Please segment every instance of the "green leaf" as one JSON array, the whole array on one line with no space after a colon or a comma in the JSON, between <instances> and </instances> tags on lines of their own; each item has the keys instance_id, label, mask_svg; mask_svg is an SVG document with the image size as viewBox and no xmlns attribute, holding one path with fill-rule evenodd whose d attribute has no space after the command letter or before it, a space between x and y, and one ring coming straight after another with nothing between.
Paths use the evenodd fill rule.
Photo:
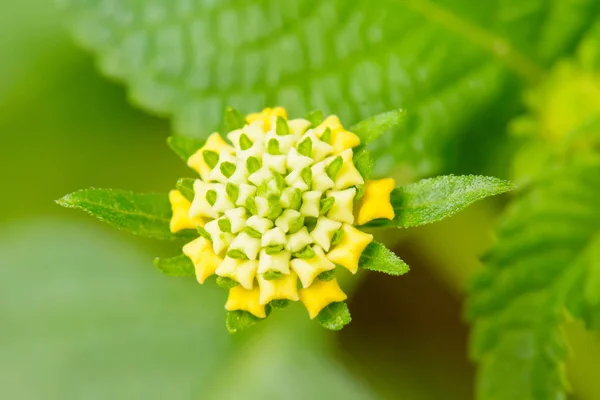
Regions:
<instances>
[{"instance_id":1,"label":"green leaf","mask_svg":"<svg viewBox=\"0 0 600 400\"><path fill-rule=\"evenodd\" d=\"M396 128L406 122L406 112L402 109L398 109L386 112L381 114L375 115L364 120L351 127L350 131L356 134L361 139L361 146L365 146L393 128Z\"/></svg>"},{"instance_id":2,"label":"green leaf","mask_svg":"<svg viewBox=\"0 0 600 400\"><path fill-rule=\"evenodd\" d=\"M359 260L359 267L370 271L381 272L391 275L397 276L401 276L409 271L409 266L394 253L381 244L376 242L371 242L364 250Z\"/></svg>"},{"instance_id":3,"label":"green leaf","mask_svg":"<svg viewBox=\"0 0 600 400\"><path fill-rule=\"evenodd\" d=\"M191 178L181 178L176 182L176 187L186 199L190 201L190 202L194 200L195 193L194 189L194 185L195 179Z\"/></svg>"},{"instance_id":4,"label":"green leaf","mask_svg":"<svg viewBox=\"0 0 600 400\"><path fill-rule=\"evenodd\" d=\"M227 107L225 111L225 127L228 132L243 128L247 123L245 117L236 109L232 107Z\"/></svg>"},{"instance_id":5,"label":"green leaf","mask_svg":"<svg viewBox=\"0 0 600 400\"><path fill-rule=\"evenodd\" d=\"M299 0L292 6L259 2L231 2L215 4L209 1L180 3L169 0L156 0L148 7L141 7L137 0L62 0L61 4L70 13L75 33L80 43L95 53L103 73L127 83L133 101L144 108L173 118L175 133L189 136L210 133L219 125L224 106L233 99L237 108L259 111L266 103L282 105L293 115L303 115L308 109L321 108L349 122L351 118L363 118L402 106L414 115L414 125L402 135L400 146L396 135L389 135L373 149L376 156L386 155L410 164L422 175L440 167L447 145L468 134L471 126L498 104L506 101L506 86L511 85L512 101L517 102L519 81L535 81L544 73L540 66L571 50L595 14L595 1L553 1L523 0L516 11L513 1L498 2L491 11L490 4L465 0L432 1L382 0L378 3L334 1ZM310 120L318 124L317 114L311 114ZM298 27L282 33L283 27Z\"/></svg>"},{"instance_id":6,"label":"green leaf","mask_svg":"<svg viewBox=\"0 0 600 400\"><path fill-rule=\"evenodd\" d=\"M372 158L370 153L366 150L362 150L354 154L353 161L355 167L359 172L365 181L369 179L371 175L374 165L374 161Z\"/></svg>"},{"instance_id":7,"label":"green leaf","mask_svg":"<svg viewBox=\"0 0 600 400\"><path fill-rule=\"evenodd\" d=\"M268 143L267 150L268 154L273 155L280 155L281 153L279 145L279 143L276 139L272 138L274 139L270 139Z\"/></svg>"},{"instance_id":8,"label":"green leaf","mask_svg":"<svg viewBox=\"0 0 600 400\"><path fill-rule=\"evenodd\" d=\"M216 203L217 197L218 196L216 191L211 189L206 192L206 199L208 203L212 206Z\"/></svg>"},{"instance_id":9,"label":"green leaf","mask_svg":"<svg viewBox=\"0 0 600 400\"><path fill-rule=\"evenodd\" d=\"M278 116L276 120L276 134L282 136L291 134L290 133L289 127L287 123L287 122L283 117L279 116Z\"/></svg>"},{"instance_id":10,"label":"green leaf","mask_svg":"<svg viewBox=\"0 0 600 400\"><path fill-rule=\"evenodd\" d=\"M239 138L239 143L241 150L246 150L252 147L253 143L251 139L244 133L245 134L241 134Z\"/></svg>"},{"instance_id":11,"label":"green leaf","mask_svg":"<svg viewBox=\"0 0 600 400\"><path fill-rule=\"evenodd\" d=\"M231 223L229 219L224 217L223 217L219 219L218 219L217 223L220 230L223 232L231 233Z\"/></svg>"},{"instance_id":12,"label":"green leaf","mask_svg":"<svg viewBox=\"0 0 600 400\"><path fill-rule=\"evenodd\" d=\"M284 274L278 271L270 270L268 271L266 271L263 276L265 280L276 280L282 277L283 275Z\"/></svg>"},{"instance_id":13,"label":"green leaf","mask_svg":"<svg viewBox=\"0 0 600 400\"><path fill-rule=\"evenodd\" d=\"M257 158L253 156L249 156L246 162L247 169L250 175L260 169L262 165L261 161Z\"/></svg>"},{"instance_id":14,"label":"green leaf","mask_svg":"<svg viewBox=\"0 0 600 400\"><path fill-rule=\"evenodd\" d=\"M259 238L259 240L262 236L260 232L253 228L248 226L247 226L242 230L250 236L254 238Z\"/></svg>"},{"instance_id":15,"label":"green leaf","mask_svg":"<svg viewBox=\"0 0 600 400\"><path fill-rule=\"evenodd\" d=\"M330 128L328 126L323 133L320 138L320 140L326 143L331 144L331 140L332 132Z\"/></svg>"},{"instance_id":16,"label":"green leaf","mask_svg":"<svg viewBox=\"0 0 600 400\"><path fill-rule=\"evenodd\" d=\"M285 299L275 299L277 300L272 300L269 304L273 310L282 310L290 306L292 302L292 301Z\"/></svg>"},{"instance_id":17,"label":"green leaf","mask_svg":"<svg viewBox=\"0 0 600 400\"><path fill-rule=\"evenodd\" d=\"M323 111L319 110L313 110L307 114L305 118L309 121L311 122L310 128L314 128L320 124L324 119L324 116Z\"/></svg>"},{"instance_id":18,"label":"green leaf","mask_svg":"<svg viewBox=\"0 0 600 400\"><path fill-rule=\"evenodd\" d=\"M270 245L265 248L265 252L270 255L277 254L283 251L284 250L284 246L282 245Z\"/></svg>"},{"instance_id":19,"label":"green leaf","mask_svg":"<svg viewBox=\"0 0 600 400\"><path fill-rule=\"evenodd\" d=\"M235 204L237 201L239 194L239 188L235 184L228 182L226 185L226 192L228 196L232 201Z\"/></svg>"},{"instance_id":20,"label":"green leaf","mask_svg":"<svg viewBox=\"0 0 600 400\"><path fill-rule=\"evenodd\" d=\"M216 279L216 283L220 288L228 290L239 285L240 284L236 281L228 277L224 277L218 276Z\"/></svg>"},{"instance_id":21,"label":"green leaf","mask_svg":"<svg viewBox=\"0 0 600 400\"><path fill-rule=\"evenodd\" d=\"M211 169L215 167L218 164L219 160L219 154L214 151L208 150L204 150L202 153L203 158L206 163Z\"/></svg>"},{"instance_id":22,"label":"green leaf","mask_svg":"<svg viewBox=\"0 0 600 400\"><path fill-rule=\"evenodd\" d=\"M199 226L197 226L197 231L200 236L210 241L212 241L212 237L211 236L203 227Z\"/></svg>"},{"instance_id":23,"label":"green leaf","mask_svg":"<svg viewBox=\"0 0 600 400\"><path fill-rule=\"evenodd\" d=\"M514 185L509 182L492 177L476 176L456 176L450 175L427 179L395 189L391 195L391 202L395 212L395 217L394 221L378 220L366 225L371 226L395 226L403 228L414 227L440 221L459 212L471 204L484 198L500 194L514 189Z\"/></svg>"},{"instance_id":24,"label":"green leaf","mask_svg":"<svg viewBox=\"0 0 600 400\"><path fill-rule=\"evenodd\" d=\"M227 311L226 324L227 329L231 334L238 333L249 328L253 326L257 323L262 321L262 319L255 316L249 312L237 310L238 311Z\"/></svg>"},{"instance_id":25,"label":"green leaf","mask_svg":"<svg viewBox=\"0 0 600 400\"><path fill-rule=\"evenodd\" d=\"M178 256L170 258L155 258L154 265L163 273L167 275L180 277L185 276L195 276L195 269L193 264L190 259L186 256L182 254Z\"/></svg>"},{"instance_id":26,"label":"green leaf","mask_svg":"<svg viewBox=\"0 0 600 400\"><path fill-rule=\"evenodd\" d=\"M236 169L236 165L230 162L224 162L220 164L220 168L221 172L225 177L229 178L235 173Z\"/></svg>"},{"instance_id":27,"label":"green leaf","mask_svg":"<svg viewBox=\"0 0 600 400\"><path fill-rule=\"evenodd\" d=\"M335 269L332 269L332 270L321 272L317 277L318 280L325 281L329 281L335 278L336 274Z\"/></svg>"},{"instance_id":28,"label":"green leaf","mask_svg":"<svg viewBox=\"0 0 600 400\"><path fill-rule=\"evenodd\" d=\"M189 137L179 136L171 136L166 140L169 146L183 161L187 163L188 159L200 149L204 144L204 140Z\"/></svg>"},{"instance_id":29,"label":"green leaf","mask_svg":"<svg viewBox=\"0 0 600 400\"><path fill-rule=\"evenodd\" d=\"M336 178L343 164L343 160L341 156L337 156L327 167L326 169L326 173L329 177L331 179L335 181Z\"/></svg>"},{"instance_id":30,"label":"green leaf","mask_svg":"<svg viewBox=\"0 0 600 400\"><path fill-rule=\"evenodd\" d=\"M316 319L321 325L327 329L334 331L338 331L351 322L351 316L348 308L345 302L335 302L330 304L321 310Z\"/></svg>"},{"instance_id":31,"label":"green leaf","mask_svg":"<svg viewBox=\"0 0 600 400\"><path fill-rule=\"evenodd\" d=\"M327 213L331 208L335 202L335 198L331 197L328 197L320 200L320 214L323 215Z\"/></svg>"},{"instance_id":32,"label":"green leaf","mask_svg":"<svg viewBox=\"0 0 600 400\"><path fill-rule=\"evenodd\" d=\"M227 252L227 256L234 259L239 259L246 260L249 258L248 257L243 251L236 249L232 249Z\"/></svg>"},{"instance_id":33,"label":"green leaf","mask_svg":"<svg viewBox=\"0 0 600 400\"><path fill-rule=\"evenodd\" d=\"M133 192L109 189L84 189L65 196L56 202L63 207L80 209L99 219L99 220L115 227L137 235L164 240L170 240L180 238L194 238L189 234L184 232L175 234L171 233L169 227L171 215L171 207L167 194L137 194Z\"/></svg>"},{"instance_id":34,"label":"green leaf","mask_svg":"<svg viewBox=\"0 0 600 400\"><path fill-rule=\"evenodd\" d=\"M293 257L304 259L309 259L313 258L317 255L311 246L306 246L306 247L298 252L292 253Z\"/></svg>"},{"instance_id":35,"label":"green leaf","mask_svg":"<svg viewBox=\"0 0 600 400\"><path fill-rule=\"evenodd\" d=\"M297 149L298 153L307 157L312 157L312 140L308 137L307 137L298 145Z\"/></svg>"},{"instance_id":36,"label":"green leaf","mask_svg":"<svg viewBox=\"0 0 600 400\"><path fill-rule=\"evenodd\" d=\"M597 328L600 292L598 285L597 258L600 230L600 160L581 159L569 165L549 168L529 189L513 202L497 232L497 242L485 257L486 267L476 278L471 286L467 313L474 326L471 342L471 354L480 364L477 386L478 398L484 400L535 399L566 398L567 387L563 364L568 352L562 329L565 305L575 317L586 319L589 325Z\"/></svg>"}]
</instances>

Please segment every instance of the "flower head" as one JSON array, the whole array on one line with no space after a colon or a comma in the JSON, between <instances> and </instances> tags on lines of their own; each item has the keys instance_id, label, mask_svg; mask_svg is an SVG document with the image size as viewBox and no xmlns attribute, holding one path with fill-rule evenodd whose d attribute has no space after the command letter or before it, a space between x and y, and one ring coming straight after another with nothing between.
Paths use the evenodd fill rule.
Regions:
<instances>
[{"instance_id":1,"label":"flower head","mask_svg":"<svg viewBox=\"0 0 600 400\"><path fill-rule=\"evenodd\" d=\"M170 197L173 214L171 228L174 232L192 227L198 230L200 237L184 246L183 252L194 263L197 280L202 284L210 275L217 274L220 284L229 288L229 297L225 306L227 310L247 312L258 318L266 318L270 304L300 300L306 307L312 320L329 304L345 300L346 296L336 280L334 271L338 265L353 273L357 272L361 255L373 237L354 227L379 218L394 219L394 211L390 203L390 195L395 183L390 179L366 182L354 163L354 149L361 144L358 136L344 128L337 116L330 116L317 123L304 119L287 119L287 112L279 107L242 117L239 127L222 136L215 132L189 159L187 164L201 175L193 184L193 198L188 202L179 191L173 191Z\"/></svg>"}]
</instances>

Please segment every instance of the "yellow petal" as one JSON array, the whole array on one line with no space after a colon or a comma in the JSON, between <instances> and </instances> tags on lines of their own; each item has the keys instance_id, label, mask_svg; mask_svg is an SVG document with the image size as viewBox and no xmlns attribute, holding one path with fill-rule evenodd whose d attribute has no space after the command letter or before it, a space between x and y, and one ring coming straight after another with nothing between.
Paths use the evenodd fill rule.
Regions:
<instances>
[{"instance_id":1,"label":"yellow petal","mask_svg":"<svg viewBox=\"0 0 600 400\"><path fill-rule=\"evenodd\" d=\"M191 202L184 197L179 190L173 190L168 193L172 211L172 217L170 221L170 229L172 233L175 233L185 229L195 229L199 226L204 226L204 221L200 218L190 218L189 213Z\"/></svg>"},{"instance_id":2,"label":"yellow petal","mask_svg":"<svg viewBox=\"0 0 600 400\"><path fill-rule=\"evenodd\" d=\"M316 254L314 258L308 259L295 258L291 261L290 266L299 277L303 287L306 288L312 285L314 280L320 273L334 269L335 265L326 257L321 247L317 246L312 246Z\"/></svg>"},{"instance_id":3,"label":"yellow petal","mask_svg":"<svg viewBox=\"0 0 600 400\"><path fill-rule=\"evenodd\" d=\"M284 299L295 301L299 300L297 285L297 276L293 271L289 275L285 275L275 280L266 280L261 274L257 277L260 290L260 304L265 305L273 300Z\"/></svg>"},{"instance_id":4,"label":"yellow petal","mask_svg":"<svg viewBox=\"0 0 600 400\"><path fill-rule=\"evenodd\" d=\"M343 234L340 242L327 254L327 258L333 262L346 268L354 274L357 272L359 260L362 253L368 244L373 240L373 236L359 230L348 224L343 224Z\"/></svg>"},{"instance_id":5,"label":"yellow petal","mask_svg":"<svg viewBox=\"0 0 600 400\"><path fill-rule=\"evenodd\" d=\"M299 294L300 299L304 304L308 311L310 318L313 319L318 315L321 310L331 303L345 300L347 297L344 292L340 288L336 279L333 279L329 281L318 281L314 283L308 288L300 289Z\"/></svg>"},{"instance_id":6,"label":"yellow petal","mask_svg":"<svg viewBox=\"0 0 600 400\"><path fill-rule=\"evenodd\" d=\"M388 178L386 179L366 181L364 194L358 205L357 220L357 225L362 225L375 219L381 218L393 220L395 216L394 210L391 204L390 196L395 186L394 179Z\"/></svg>"},{"instance_id":7,"label":"yellow petal","mask_svg":"<svg viewBox=\"0 0 600 400\"><path fill-rule=\"evenodd\" d=\"M210 276L214 274L218 266L222 263L223 259L214 253L212 243L208 240L200 236L199 238L187 244L183 248L183 253L190 258L195 267L195 271L198 282L202 284Z\"/></svg>"},{"instance_id":8,"label":"yellow petal","mask_svg":"<svg viewBox=\"0 0 600 400\"><path fill-rule=\"evenodd\" d=\"M203 153L205 151L213 151L218 154L222 151L226 151L230 153L234 153L235 149L224 141L222 137L217 133L213 133L208 138L204 146L200 149L188 159L188 165L199 173L203 180L207 181L208 175L211 169L204 160Z\"/></svg>"},{"instance_id":9,"label":"yellow petal","mask_svg":"<svg viewBox=\"0 0 600 400\"><path fill-rule=\"evenodd\" d=\"M331 130L332 134L337 132L343 130L343 127L339 118L335 115L330 115L318 125L315 129L319 136L328 128Z\"/></svg>"},{"instance_id":10,"label":"yellow petal","mask_svg":"<svg viewBox=\"0 0 600 400\"><path fill-rule=\"evenodd\" d=\"M259 318L265 318L266 314L264 305L260 304L260 289L256 286L251 290L244 289L242 286L237 286L230 289L228 299L225 306L226 310L231 311L241 310L249 312Z\"/></svg>"},{"instance_id":11,"label":"yellow petal","mask_svg":"<svg viewBox=\"0 0 600 400\"><path fill-rule=\"evenodd\" d=\"M336 154L341 152L347 149L350 149L360 145L360 138L353 133L345 130L342 130L337 132L332 132L332 136L331 143L335 150Z\"/></svg>"},{"instance_id":12,"label":"yellow petal","mask_svg":"<svg viewBox=\"0 0 600 400\"><path fill-rule=\"evenodd\" d=\"M246 119L248 123L252 123L256 121L262 121L264 130L266 131L270 130L273 122L279 115L287 120L287 114L286 110L282 107L276 107L274 108L266 108L262 111L258 113L252 113L247 115Z\"/></svg>"}]
</instances>

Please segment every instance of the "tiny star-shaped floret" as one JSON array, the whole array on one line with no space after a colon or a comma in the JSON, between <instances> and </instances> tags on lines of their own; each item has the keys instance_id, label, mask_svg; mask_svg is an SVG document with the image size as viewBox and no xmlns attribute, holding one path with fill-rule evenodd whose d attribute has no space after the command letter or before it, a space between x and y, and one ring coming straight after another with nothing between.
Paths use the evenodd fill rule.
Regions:
<instances>
[{"instance_id":1,"label":"tiny star-shaped floret","mask_svg":"<svg viewBox=\"0 0 600 400\"><path fill-rule=\"evenodd\" d=\"M347 149L350 149L360 145L360 138L355 134L344 129L338 117L334 115L330 115L315 129L323 132L327 128L331 129L332 135L331 143L334 148L336 153L339 153Z\"/></svg>"},{"instance_id":2,"label":"tiny star-shaped floret","mask_svg":"<svg viewBox=\"0 0 600 400\"><path fill-rule=\"evenodd\" d=\"M304 304L308 311L310 319L314 319L324 307L332 303L346 300L347 298L346 294L342 291L336 279L334 279L327 281L316 281L309 287L298 290L300 299Z\"/></svg>"},{"instance_id":3,"label":"tiny star-shaped floret","mask_svg":"<svg viewBox=\"0 0 600 400\"><path fill-rule=\"evenodd\" d=\"M172 233L175 233L187 229L195 229L199 226L204 226L204 220L197 217L190 217L189 213L191 205L191 202L184 197L179 190L171 190L169 193L169 199L172 211L172 217L170 221L170 229Z\"/></svg>"},{"instance_id":4,"label":"tiny star-shaped floret","mask_svg":"<svg viewBox=\"0 0 600 400\"><path fill-rule=\"evenodd\" d=\"M267 280L262 275L258 275L257 278L260 289L260 304L267 305L271 300L287 299L285 300L298 301L299 299L297 284L297 276L293 271L289 275L285 275L275 280Z\"/></svg>"},{"instance_id":5,"label":"tiny star-shaped floret","mask_svg":"<svg viewBox=\"0 0 600 400\"><path fill-rule=\"evenodd\" d=\"M373 241L373 235L365 233L348 224L344 224L342 228L343 233L340 242L327 254L327 258L334 263L344 267L354 274L357 272L360 258L367 245Z\"/></svg>"},{"instance_id":6,"label":"tiny star-shaped floret","mask_svg":"<svg viewBox=\"0 0 600 400\"><path fill-rule=\"evenodd\" d=\"M315 256L309 259L296 258L291 261L290 266L297 274L304 288L311 286L316 277L323 272L335 269L335 264L328 260L323 251L320 247L315 245L311 248L315 251Z\"/></svg>"},{"instance_id":7,"label":"tiny star-shaped floret","mask_svg":"<svg viewBox=\"0 0 600 400\"><path fill-rule=\"evenodd\" d=\"M214 253L212 243L208 240L202 237L200 237L186 244L183 248L183 253L190 258L195 268L195 274L198 282L202 284L210 276L214 274L218 266L222 263L223 259Z\"/></svg>"},{"instance_id":8,"label":"tiny star-shaped floret","mask_svg":"<svg viewBox=\"0 0 600 400\"><path fill-rule=\"evenodd\" d=\"M390 196L395 184L394 180L390 178L366 181L365 190L363 197L358 205L357 222L358 225L362 225L375 219L382 218L393 220L395 216L394 210L390 200Z\"/></svg>"},{"instance_id":9,"label":"tiny star-shaped floret","mask_svg":"<svg viewBox=\"0 0 600 400\"><path fill-rule=\"evenodd\" d=\"M207 165L203 155L204 151L212 151L218 154L222 151L226 151L230 153L233 153L235 149L224 141L222 137L217 133L213 133L208 138L204 146L188 159L188 165L199 173L203 180L207 181L208 175L212 169L211 167Z\"/></svg>"},{"instance_id":10,"label":"tiny star-shaped floret","mask_svg":"<svg viewBox=\"0 0 600 400\"><path fill-rule=\"evenodd\" d=\"M229 311L238 311L236 310L246 311L260 318L266 318L265 306L260 303L260 290L258 286L255 286L252 290L248 290L240 286L236 286L230 289L228 298L225 307Z\"/></svg>"}]
</instances>

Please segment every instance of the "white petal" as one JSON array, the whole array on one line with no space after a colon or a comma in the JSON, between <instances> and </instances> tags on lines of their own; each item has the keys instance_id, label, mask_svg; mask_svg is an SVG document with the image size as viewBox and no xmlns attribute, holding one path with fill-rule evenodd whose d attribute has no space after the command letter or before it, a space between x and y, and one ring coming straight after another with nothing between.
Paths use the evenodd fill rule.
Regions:
<instances>
[{"instance_id":1,"label":"white petal","mask_svg":"<svg viewBox=\"0 0 600 400\"><path fill-rule=\"evenodd\" d=\"M337 230L341 228L342 224L341 222L331 220L331 219L322 216L318 218L317 223L315 227L311 233L310 233L316 243L320 245L325 251L329 251L331 243L331 239L333 235Z\"/></svg>"}]
</instances>

